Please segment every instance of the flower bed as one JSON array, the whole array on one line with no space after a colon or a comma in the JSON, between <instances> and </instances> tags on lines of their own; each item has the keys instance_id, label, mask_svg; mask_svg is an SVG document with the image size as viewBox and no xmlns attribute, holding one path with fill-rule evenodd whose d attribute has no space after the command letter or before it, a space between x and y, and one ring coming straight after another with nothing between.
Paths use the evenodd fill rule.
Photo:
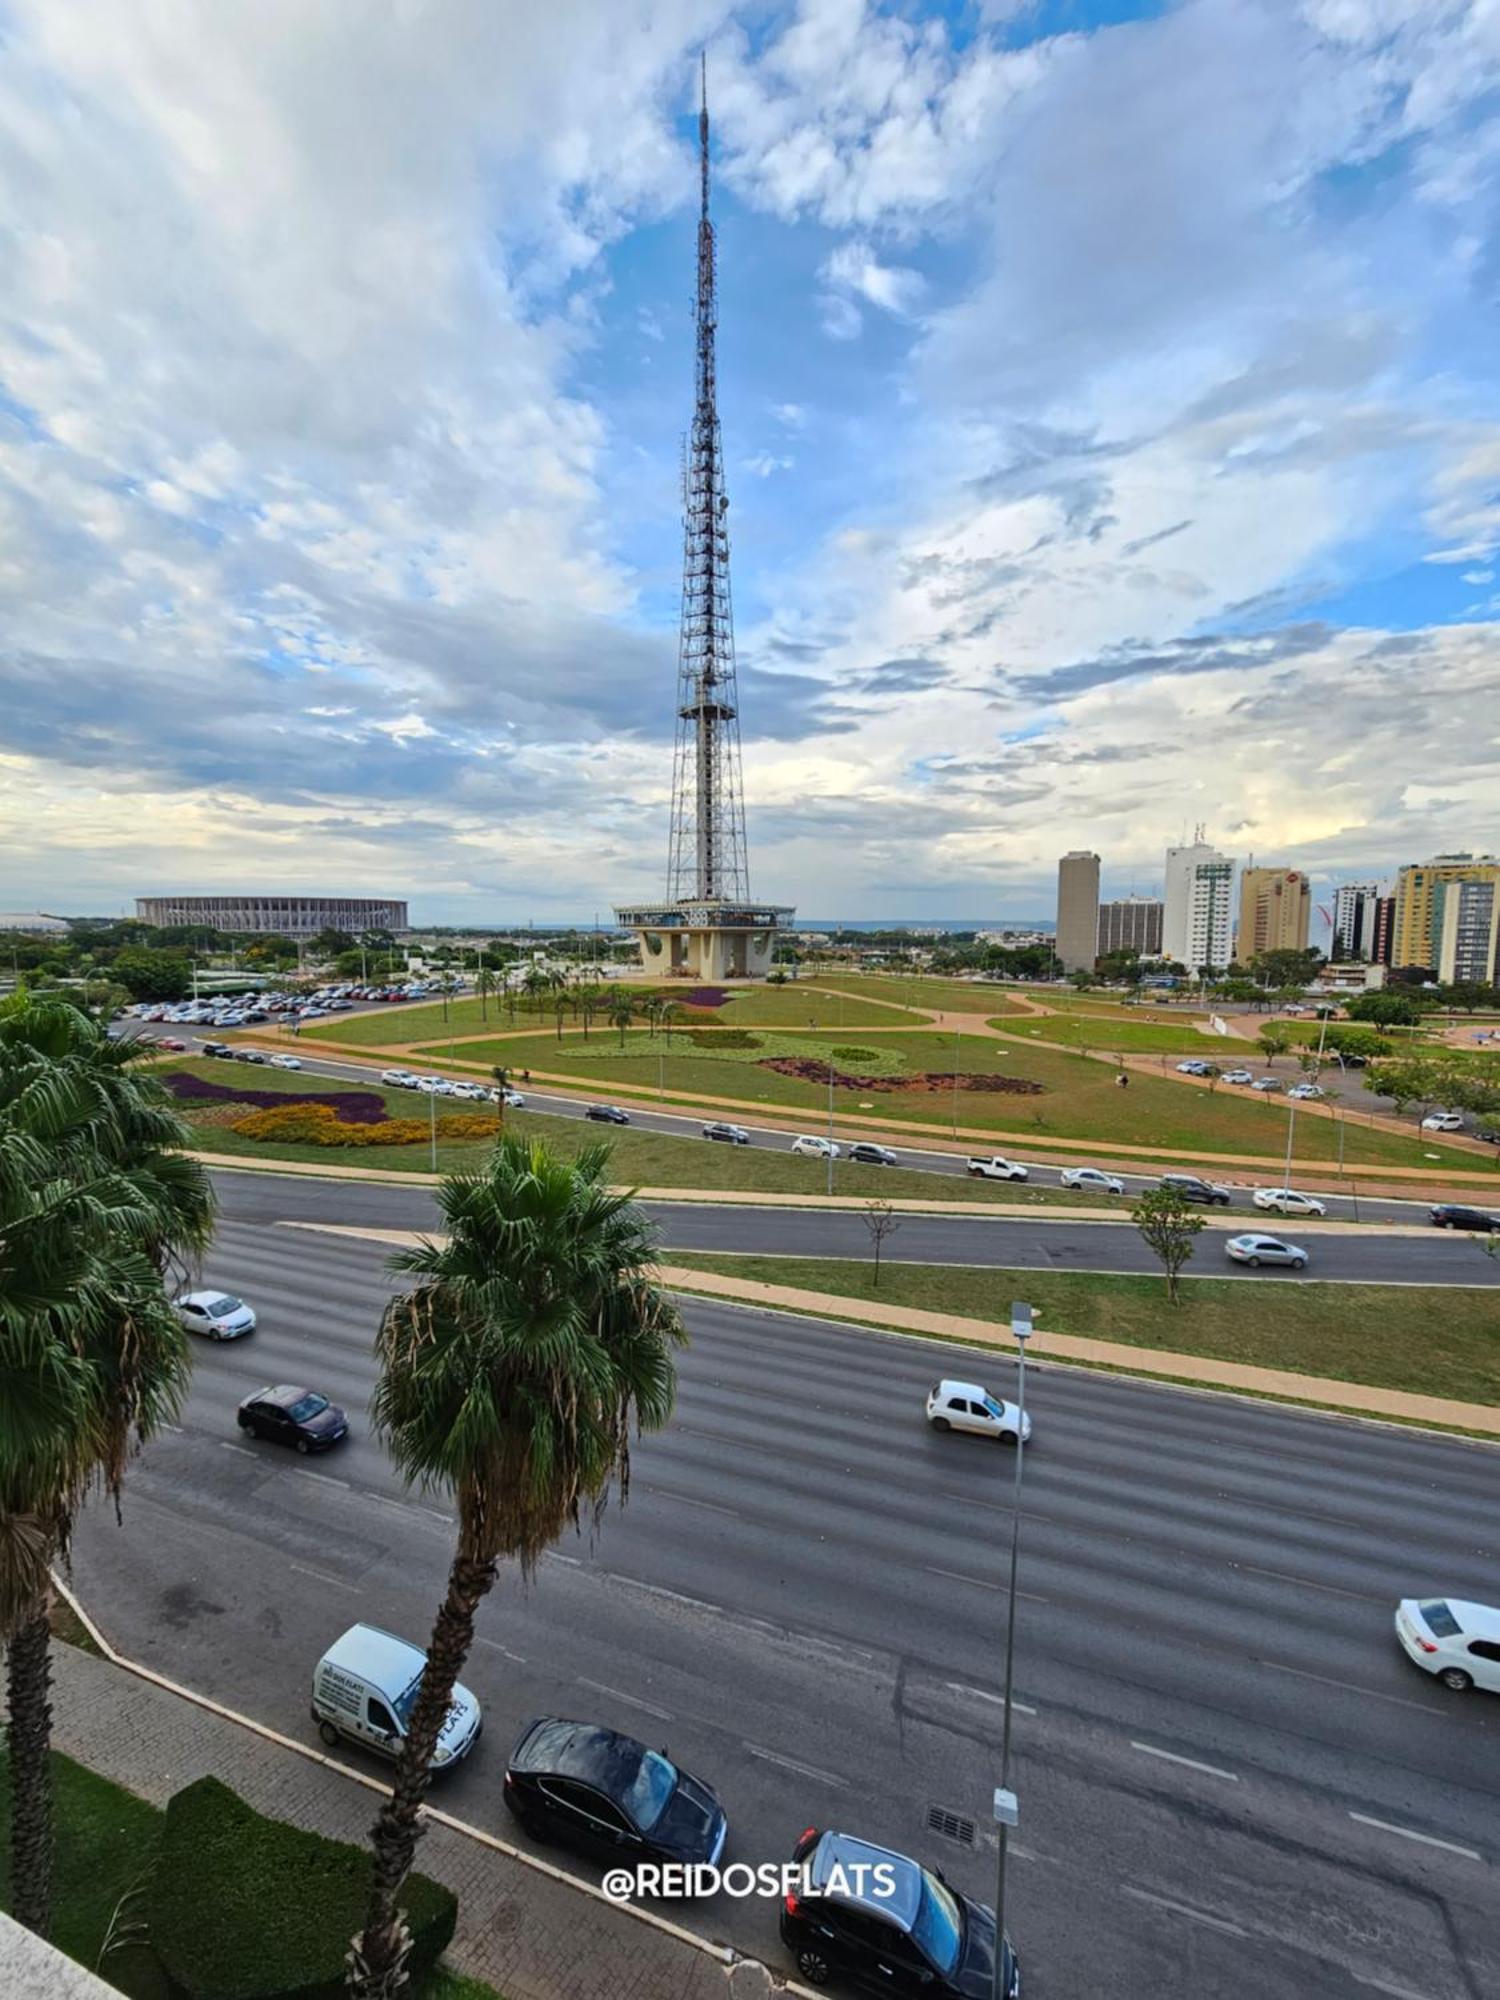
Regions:
<instances>
[{"instance_id":1,"label":"flower bed","mask_svg":"<svg viewBox=\"0 0 1500 2000\"><path fill-rule=\"evenodd\" d=\"M327 1103L283 1102L252 1112L236 1121L231 1129L251 1140L333 1147L408 1145L429 1141L434 1125L428 1118L381 1119L375 1122L343 1122ZM444 1139L469 1140L496 1137L497 1126L492 1117L468 1113L442 1113L435 1119L436 1135Z\"/></svg>"},{"instance_id":2,"label":"flower bed","mask_svg":"<svg viewBox=\"0 0 1500 2000\"><path fill-rule=\"evenodd\" d=\"M866 1093L909 1091L938 1093L951 1091L1027 1095L1041 1094L1044 1087L1035 1081L990 1073L958 1073L956 1080L953 1072L922 1072L907 1076L883 1076L849 1073L833 1067L832 1080L836 1089ZM826 1086L829 1079L830 1063L805 1056L765 1057L756 1065L803 1081Z\"/></svg>"},{"instance_id":3,"label":"flower bed","mask_svg":"<svg viewBox=\"0 0 1500 2000\"><path fill-rule=\"evenodd\" d=\"M175 1099L187 1106L230 1103L270 1110L299 1105L328 1106L340 1123L348 1125L371 1125L387 1119L385 1100L377 1094L365 1091L311 1091L263 1090L238 1082L227 1086L184 1072L169 1072L163 1080Z\"/></svg>"}]
</instances>

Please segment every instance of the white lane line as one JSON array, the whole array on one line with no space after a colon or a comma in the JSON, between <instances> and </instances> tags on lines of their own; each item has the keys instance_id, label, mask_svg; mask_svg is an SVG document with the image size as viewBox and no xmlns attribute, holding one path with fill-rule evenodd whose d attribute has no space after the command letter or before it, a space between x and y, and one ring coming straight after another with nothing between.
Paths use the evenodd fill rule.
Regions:
<instances>
[{"instance_id":1,"label":"white lane line","mask_svg":"<svg viewBox=\"0 0 1500 2000\"><path fill-rule=\"evenodd\" d=\"M516 1654L498 1642L483 1636L476 1635L476 1643L499 1653L508 1660L516 1664L526 1664L525 1657Z\"/></svg>"},{"instance_id":2,"label":"white lane line","mask_svg":"<svg viewBox=\"0 0 1500 2000\"><path fill-rule=\"evenodd\" d=\"M1478 1851L1457 1843L1359 1813L1350 1811L1349 1816L1353 1821L1372 1828L1390 1833L1482 1863L1485 1857Z\"/></svg>"},{"instance_id":3,"label":"white lane line","mask_svg":"<svg viewBox=\"0 0 1500 2000\"><path fill-rule=\"evenodd\" d=\"M1143 1902L1232 1936L1243 1939L1249 1935L1245 1929L1227 1920L1185 1904L1125 1884L1123 1893Z\"/></svg>"},{"instance_id":4,"label":"white lane line","mask_svg":"<svg viewBox=\"0 0 1500 2000\"><path fill-rule=\"evenodd\" d=\"M647 1491L679 1504L719 1514L735 1520L741 1519L737 1509L697 1498L660 1485L649 1485Z\"/></svg>"},{"instance_id":5,"label":"white lane line","mask_svg":"<svg viewBox=\"0 0 1500 2000\"><path fill-rule=\"evenodd\" d=\"M1132 1738L1130 1747L1140 1752L1210 1775L1233 1782L1239 1782L1238 1774L1196 1759L1190 1758Z\"/></svg>"},{"instance_id":6,"label":"white lane line","mask_svg":"<svg viewBox=\"0 0 1500 2000\"><path fill-rule=\"evenodd\" d=\"M992 1692L949 1681L944 1685L948 1690L964 1698L977 1699L1002 1707L1004 1706L1004 1696ZM1036 1708L1013 1698L1010 1705L1015 1712L1036 1716L1037 1712Z\"/></svg>"},{"instance_id":7,"label":"white lane line","mask_svg":"<svg viewBox=\"0 0 1500 2000\"><path fill-rule=\"evenodd\" d=\"M1312 1680L1321 1684L1416 1710L1434 1719L1445 1720L1450 1711L1405 1697L1399 1697L1353 1683L1299 1669L1277 1661L1262 1659L1257 1663L1277 1671Z\"/></svg>"},{"instance_id":8,"label":"white lane line","mask_svg":"<svg viewBox=\"0 0 1500 2000\"><path fill-rule=\"evenodd\" d=\"M801 1762L749 1741L744 1741L743 1747L752 1756L838 1789L847 1789L847 1782L844 1778L815 1766Z\"/></svg>"},{"instance_id":9,"label":"white lane line","mask_svg":"<svg viewBox=\"0 0 1500 2000\"><path fill-rule=\"evenodd\" d=\"M349 1480L310 1469L295 1467L291 1469L299 1476L350 1491L351 1484Z\"/></svg>"},{"instance_id":10,"label":"white lane line","mask_svg":"<svg viewBox=\"0 0 1500 2000\"><path fill-rule=\"evenodd\" d=\"M1246 1573L1289 1583L1297 1586L1364 1602L1384 1602L1387 1600L1370 1593L1353 1591L1329 1585L1275 1570L1247 1564L1230 1565Z\"/></svg>"},{"instance_id":11,"label":"white lane line","mask_svg":"<svg viewBox=\"0 0 1500 2000\"><path fill-rule=\"evenodd\" d=\"M252 1449L227 1440L218 1440L219 1447L253 1459L259 1459L260 1454Z\"/></svg>"},{"instance_id":12,"label":"white lane line","mask_svg":"<svg viewBox=\"0 0 1500 2000\"><path fill-rule=\"evenodd\" d=\"M1006 1590L1007 1586L999 1581L975 1577L933 1565L923 1565L925 1572L968 1585L998 1592ZM1029 1602L1048 1603L1050 1599L1035 1593L1017 1590L1017 1597Z\"/></svg>"},{"instance_id":13,"label":"white lane line","mask_svg":"<svg viewBox=\"0 0 1500 2000\"><path fill-rule=\"evenodd\" d=\"M1392 1997L1392 2000L1434 2000L1432 1995L1370 1976L1351 1971L1350 1975L1359 1985Z\"/></svg>"},{"instance_id":14,"label":"white lane line","mask_svg":"<svg viewBox=\"0 0 1500 2000\"><path fill-rule=\"evenodd\" d=\"M579 1684L607 1697L640 1709L662 1721L670 1721L674 1719L671 1713L637 1696L609 1685L601 1683L579 1675Z\"/></svg>"},{"instance_id":15,"label":"white lane line","mask_svg":"<svg viewBox=\"0 0 1500 2000\"><path fill-rule=\"evenodd\" d=\"M547 1550L545 1554L545 1559L551 1561L574 1567L582 1566L581 1559L563 1554L554 1550Z\"/></svg>"},{"instance_id":16,"label":"white lane line","mask_svg":"<svg viewBox=\"0 0 1500 2000\"><path fill-rule=\"evenodd\" d=\"M291 1570L352 1594L359 1594L360 1586L347 1582L311 1567L293 1562L288 1565Z\"/></svg>"}]
</instances>

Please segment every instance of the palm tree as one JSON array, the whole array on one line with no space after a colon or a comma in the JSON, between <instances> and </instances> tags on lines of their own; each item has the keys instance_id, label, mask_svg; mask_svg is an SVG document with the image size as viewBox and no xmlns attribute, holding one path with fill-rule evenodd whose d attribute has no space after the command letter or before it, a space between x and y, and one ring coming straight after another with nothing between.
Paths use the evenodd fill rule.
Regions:
<instances>
[{"instance_id":1,"label":"palm tree","mask_svg":"<svg viewBox=\"0 0 1500 2000\"><path fill-rule=\"evenodd\" d=\"M409 1938L397 1901L413 1859L434 1748L473 1638L475 1616L503 1558L513 1558L528 1579L547 1548L586 1512L596 1525L616 1481L622 1503L628 1492L631 1432L662 1427L670 1415L675 1393L674 1349L686 1340L676 1308L653 1279L653 1233L630 1196L607 1187L608 1147L590 1146L573 1162L557 1159L542 1143L502 1138L480 1174L447 1177L438 1194L448 1238L395 1254L390 1267L418 1280L386 1307L378 1339L380 1374L372 1405L375 1427L409 1485L446 1496L458 1516L455 1553L390 1797L373 1827L374 1869L365 1925L350 1954L350 1987L365 2000L387 2000L402 1988Z\"/></svg>"},{"instance_id":2,"label":"palm tree","mask_svg":"<svg viewBox=\"0 0 1500 2000\"><path fill-rule=\"evenodd\" d=\"M0 1347L0 1636L6 1637L12 1792L11 1832L14 1915L45 1935L51 1908L50 1567L68 1548L73 1518L91 1486L102 1486L117 1507L127 1458L180 1406L190 1372L186 1339L163 1283L178 1259L202 1249L212 1230L213 1203L204 1171L181 1150L189 1137L158 1079L136 1067L140 1048L114 1041L75 1008L22 997L0 1011Z\"/></svg>"},{"instance_id":3,"label":"palm tree","mask_svg":"<svg viewBox=\"0 0 1500 2000\"><path fill-rule=\"evenodd\" d=\"M622 989L617 989L610 998L607 1010L607 1017L610 1023L618 1028L620 1035L620 1047L624 1049L626 1032L634 1018L635 1006L629 994Z\"/></svg>"},{"instance_id":4,"label":"palm tree","mask_svg":"<svg viewBox=\"0 0 1500 2000\"><path fill-rule=\"evenodd\" d=\"M522 982L523 987L535 1010L538 997L550 988L549 975L543 972L534 961L527 969Z\"/></svg>"},{"instance_id":5,"label":"palm tree","mask_svg":"<svg viewBox=\"0 0 1500 2000\"><path fill-rule=\"evenodd\" d=\"M480 1002L482 1021L487 1021L487 1002L489 995L493 992L495 983L493 975L487 964L481 962L476 973L475 990Z\"/></svg>"},{"instance_id":6,"label":"palm tree","mask_svg":"<svg viewBox=\"0 0 1500 2000\"><path fill-rule=\"evenodd\" d=\"M675 1002L665 1001L661 1003L659 1018L664 1029L669 1047L674 1026L679 1025L683 1017L681 1007Z\"/></svg>"}]
</instances>

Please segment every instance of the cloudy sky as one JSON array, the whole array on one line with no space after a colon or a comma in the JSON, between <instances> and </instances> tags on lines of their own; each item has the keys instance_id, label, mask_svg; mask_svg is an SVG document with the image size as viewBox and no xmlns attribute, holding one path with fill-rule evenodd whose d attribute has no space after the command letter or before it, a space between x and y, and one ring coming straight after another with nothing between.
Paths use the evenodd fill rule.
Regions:
<instances>
[{"instance_id":1,"label":"cloudy sky","mask_svg":"<svg viewBox=\"0 0 1500 2000\"><path fill-rule=\"evenodd\" d=\"M678 462L690 405L696 50L709 53L723 300L721 358L754 890L823 917L1050 915L1057 854L1097 846L1109 893L1156 886L1163 846L1200 820L1229 851L1308 867L1322 886L1500 835L1500 14L1493 0L1193 0L1168 8L1122 0L806 0L735 7L713 0L0 0L0 907L106 912L159 889L286 888L400 893L435 921L585 918L663 882L679 559Z\"/></svg>"}]
</instances>

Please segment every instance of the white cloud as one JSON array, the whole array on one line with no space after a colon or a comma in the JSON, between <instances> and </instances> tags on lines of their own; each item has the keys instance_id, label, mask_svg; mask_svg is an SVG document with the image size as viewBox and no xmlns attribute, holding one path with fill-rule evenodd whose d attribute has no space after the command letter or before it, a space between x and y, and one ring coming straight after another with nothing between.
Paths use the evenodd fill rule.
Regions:
<instances>
[{"instance_id":1,"label":"white cloud","mask_svg":"<svg viewBox=\"0 0 1500 2000\"><path fill-rule=\"evenodd\" d=\"M831 339L842 342L856 340L863 330L863 317L856 304L841 295L829 293L819 297L818 305L822 330Z\"/></svg>"},{"instance_id":2,"label":"white cloud","mask_svg":"<svg viewBox=\"0 0 1500 2000\"><path fill-rule=\"evenodd\" d=\"M821 274L826 283L858 295L870 303L897 317L908 317L915 309L925 290L925 281L919 272L908 268L882 265L867 243L857 240L840 245L824 263Z\"/></svg>"},{"instance_id":3,"label":"white cloud","mask_svg":"<svg viewBox=\"0 0 1500 2000\"><path fill-rule=\"evenodd\" d=\"M777 472L791 469L796 462L793 458L785 456L776 456L764 450L741 461L743 467L757 477L764 479Z\"/></svg>"}]
</instances>

